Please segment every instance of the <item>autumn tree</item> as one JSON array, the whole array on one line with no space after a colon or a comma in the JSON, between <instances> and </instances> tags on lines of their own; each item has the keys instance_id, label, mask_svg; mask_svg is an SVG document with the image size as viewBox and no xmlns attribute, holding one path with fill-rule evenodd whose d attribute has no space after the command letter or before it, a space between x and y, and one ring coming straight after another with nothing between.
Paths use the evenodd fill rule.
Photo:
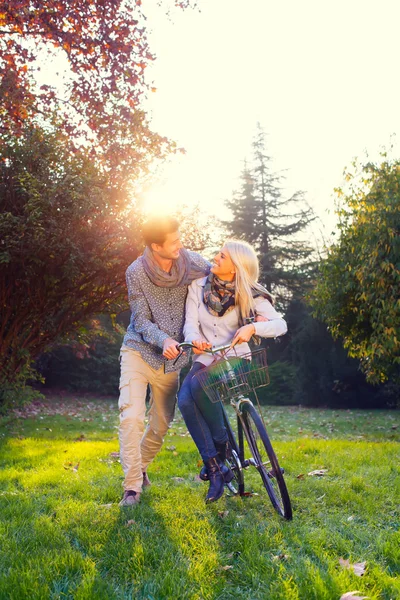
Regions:
<instances>
[{"instance_id":1,"label":"autumn tree","mask_svg":"<svg viewBox=\"0 0 400 600\"><path fill-rule=\"evenodd\" d=\"M11 384L25 381L33 360L53 341L74 330L94 314L102 312L116 312L126 305L125 271L127 266L137 255L137 230L127 191L113 185L107 175L99 171L88 155L82 152L71 153L66 138L57 130L40 130L36 126L17 137L4 134L0 154L0 386L3 391ZM118 204L119 212L113 209Z\"/></svg>"},{"instance_id":2,"label":"autumn tree","mask_svg":"<svg viewBox=\"0 0 400 600\"><path fill-rule=\"evenodd\" d=\"M400 161L389 162L384 156L380 164L352 165L355 169L346 171L347 190L338 189L339 239L329 249L328 256L321 264L320 275L313 297L313 304L316 316L325 322L335 338L341 338L350 355L359 359L369 381L375 383L398 377L400 372Z\"/></svg>"},{"instance_id":3,"label":"autumn tree","mask_svg":"<svg viewBox=\"0 0 400 600\"><path fill-rule=\"evenodd\" d=\"M76 331L78 326L95 313L117 311L125 304L125 269L137 254L138 227L129 205L130 191L129 184L145 174L153 160L162 158L176 146L150 129L141 101L149 90L145 69L154 58L148 44L146 22L141 0L64 0L19 0L14 2L0 1L0 365L0 386L4 392L10 384L23 383L29 375L32 362L50 343L66 333ZM40 70L43 59L64 57L67 66L64 82L52 85L40 83ZM164 0L159 3L168 9L170 5L185 9L192 1Z\"/></svg>"},{"instance_id":4,"label":"autumn tree","mask_svg":"<svg viewBox=\"0 0 400 600\"><path fill-rule=\"evenodd\" d=\"M297 192L289 198L284 197L280 185L281 177L271 169L272 160L266 150L265 133L259 124L252 146L253 154L251 162L246 162L241 177L241 187L226 204L232 213L232 220L225 223L231 235L247 241L255 247L259 255L261 270L261 279L270 291L287 300L293 293L302 294L313 266L312 256L313 248L302 238L308 226L315 218L312 209L306 204L302 192Z\"/></svg>"},{"instance_id":5,"label":"autumn tree","mask_svg":"<svg viewBox=\"0 0 400 600\"><path fill-rule=\"evenodd\" d=\"M56 113L59 125L75 145L90 147L93 159L106 166L113 178L130 176L135 178L147 165L150 158L162 156L175 147L171 142L151 130L140 104L148 89L145 75L147 66L154 58L147 41L146 19L141 0L126 1L122 0L20 0L16 1L0 0L0 134L11 131L19 136L25 124L36 118L40 120ZM66 57L70 71L63 87L40 84L38 74L44 57ZM191 1L177 2L171 1L164 4L186 7Z\"/></svg>"}]
</instances>

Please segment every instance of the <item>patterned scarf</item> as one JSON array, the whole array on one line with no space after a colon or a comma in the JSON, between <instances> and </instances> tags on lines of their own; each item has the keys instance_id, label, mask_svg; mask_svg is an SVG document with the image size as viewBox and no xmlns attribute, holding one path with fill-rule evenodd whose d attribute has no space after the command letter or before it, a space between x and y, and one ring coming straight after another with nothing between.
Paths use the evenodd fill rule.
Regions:
<instances>
[{"instance_id":1,"label":"patterned scarf","mask_svg":"<svg viewBox=\"0 0 400 600\"><path fill-rule=\"evenodd\" d=\"M195 264L188 251L184 249L180 249L179 258L173 261L171 271L168 273L161 269L155 260L152 252L147 246L142 256L142 260L145 271L152 283L160 287L173 288L188 285L194 280L204 276L209 272L209 268L204 269Z\"/></svg>"},{"instance_id":2,"label":"patterned scarf","mask_svg":"<svg viewBox=\"0 0 400 600\"><path fill-rule=\"evenodd\" d=\"M214 274L210 273L204 287L204 294L203 299L209 313L215 316L220 317L234 308L235 304L235 281L230 282L224 281L215 276Z\"/></svg>"}]
</instances>

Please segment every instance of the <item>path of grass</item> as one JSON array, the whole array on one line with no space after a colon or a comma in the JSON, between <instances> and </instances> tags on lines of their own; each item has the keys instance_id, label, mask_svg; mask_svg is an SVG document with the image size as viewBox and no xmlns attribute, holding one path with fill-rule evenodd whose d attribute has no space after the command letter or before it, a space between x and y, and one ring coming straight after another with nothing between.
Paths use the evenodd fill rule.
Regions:
<instances>
[{"instance_id":1,"label":"path of grass","mask_svg":"<svg viewBox=\"0 0 400 600\"><path fill-rule=\"evenodd\" d=\"M91 599L210 599L333 600L353 589L372 599L400 599L400 551L399 520L400 488L399 413L386 411L333 411L275 407L264 412L280 461L285 464L287 481L294 507L294 520L288 524L277 517L263 494L246 498L225 497L211 507L204 504L205 484L197 480L197 454L181 420L175 421L162 451L148 471L154 485L143 494L140 507L120 510L118 503L121 493L121 470L118 457L116 401L74 401L55 398L16 418L4 420L0 428L0 599ZM339 565L339 558L348 559L352 564L366 561L366 572L361 578ZM323 477L308 476L309 471L327 469Z\"/></svg>"}]
</instances>

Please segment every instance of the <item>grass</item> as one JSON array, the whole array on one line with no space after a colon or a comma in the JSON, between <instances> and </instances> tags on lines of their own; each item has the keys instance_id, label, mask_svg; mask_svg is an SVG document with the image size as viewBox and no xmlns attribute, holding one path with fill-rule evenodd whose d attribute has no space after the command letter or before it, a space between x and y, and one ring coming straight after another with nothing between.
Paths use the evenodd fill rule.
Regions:
<instances>
[{"instance_id":1,"label":"grass","mask_svg":"<svg viewBox=\"0 0 400 600\"><path fill-rule=\"evenodd\" d=\"M276 515L254 476L246 479L260 494L243 498L225 496L218 502L207 507L204 502L206 485L196 479L198 455L181 419L176 418L162 450L148 471L154 485L145 492L138 508L119 508L122 476L118 455L116 400L100 401L55 397L0 422L0 598L9 600L64 599L85 600L160 599L333 600L354 589L371 599L400 599L400 536L399 532L400 476L400 414L396 412L310 410L297 407L264 409L267 426L281 463L285 466L287 483L293 501L294 521L285 522ZM366 562L366 571L362 578L339 564L340 557L353 563ZM315 469L327 469L323 477L307 475Z\"/></svg>"}]
</instances>

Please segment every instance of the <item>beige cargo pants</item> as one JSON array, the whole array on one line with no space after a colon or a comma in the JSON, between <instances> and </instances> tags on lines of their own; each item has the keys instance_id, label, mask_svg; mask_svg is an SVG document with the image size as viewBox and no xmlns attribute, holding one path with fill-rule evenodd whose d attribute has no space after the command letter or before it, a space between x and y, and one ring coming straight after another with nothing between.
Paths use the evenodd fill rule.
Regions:
<instances>
[{"instance_id":1,"label":"beige cargo pants","mask_svg":"<svg viewBox=\"0 0 400 600\"><path fill-rule=\"evenodd\" d=\"M119 404L120 416L119 437L121 462L125 477L123 485L125 490L131 490L140 493L142 489L143 473L160 449L169 426L174 417L176 398L179 385L179 371L165 374L163 366L157 370L148 365L142 358L140 353L126 346L122 346L120 355L121 367ZM149 383L151 395L148 426L144 432L144 424L146 413L146 394Z\"/></svg>"}]
</instances>

